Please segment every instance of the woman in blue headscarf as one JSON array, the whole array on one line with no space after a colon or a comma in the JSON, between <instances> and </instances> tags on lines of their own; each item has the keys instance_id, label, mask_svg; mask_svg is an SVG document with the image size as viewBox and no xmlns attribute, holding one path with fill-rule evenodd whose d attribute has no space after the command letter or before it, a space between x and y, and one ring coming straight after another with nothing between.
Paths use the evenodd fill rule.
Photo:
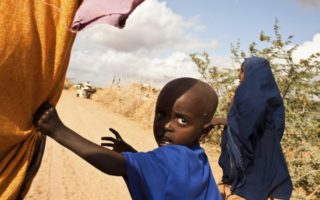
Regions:
<instances>
[{"instance_id":1,"label":"woman in blue headscarf","mask_svg":"<svg viewBox=\"0 0 320 200\"><path fill-rule=\"evenodd\" d=\"M236 196L237 199L264 200L268 198L283 199L290 199L292 191L292 184L281 146L280 142L283 135L285 124L285 117L283 101L276 83L272 74L269 62L265 59L257 57L250 57L243 62L239 76L240 84L235 93L233 103L228 114L227 120L219 119L213 119L213 124L221 124L225 125L221 143L221 153L219 163L223 170L222 185L221 189L231 188L231 192L229 196L225 194L225 199L231 199Z\"/></svg>"}]
</instances>

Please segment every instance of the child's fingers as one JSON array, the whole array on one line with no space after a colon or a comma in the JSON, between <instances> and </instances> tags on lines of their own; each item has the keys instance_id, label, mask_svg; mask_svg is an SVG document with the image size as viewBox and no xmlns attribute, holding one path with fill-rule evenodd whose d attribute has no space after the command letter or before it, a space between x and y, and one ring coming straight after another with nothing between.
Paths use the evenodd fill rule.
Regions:
<instances>
[{"instance_id":1,"label":"child's fingers","mask_svg":"<svg viewBox=\"0 0 320 200\"><path fill-rule=\"evenodd\" d=\"M117 131L112 128L109 128L110 131L115 135L117 139L122 139L120 135Z\"/></svg>"},{"instance_id":2,"label":"child's fingers","mask_svg":"<svg viewBox=\"0 0 320 200\"><path fill-rule=\"evenodd\" d=\"M48 119L48 114L50 114L46 111L41 117L39 121L44 122Z\"/></svg>"},{"instance_id":3,"label":"child's fingers","mask_svg":"<svg viewBox=\"0 0 320 200\"><path fill-rule=\"evenodd\" d=\"M115 142L117 141L117 139L112 137L101 137L101 140L105 140Z\"/></svg>"},{"instance_id":4,"label":"child's fingers","mask_svg":"<svg viewBox=\"0 0 320 200\"><path fill-rule=\"evenodd\" d=\"M43 113L43 111L38 109L34 115L33 120L33 125L36 126L37 126L41 119L41 117Z\"/></svg>"},{"instance_id":5,"label":"child's fingers","mask_svg":"<svg viewBox=\"0 0 320 200\"><path fill-rule=\"evenodd\" d=\"M48 109L48 114L54 112L56 110L54 109L56 108L52 107Z\"/></svg>"},{"instance_id":6,"label":"child's fingers","mask_svg":"<svg viewBox=\"0 0 320 200\"><path fill-rule=\"evenodd\" d=\"M50 109L46 111L41 115L39 121L38 119L38 124L36 125L42 124L40 123L45 123L48 119L51 113L54 111L53 108L50 108Z\"/></svg>"},{"instance_id":7,"label":"child's fingers","mask_svg":"<svg viewBox=\"0 0 320 200\"><path fill-rule=\"evenodd\" d=\"M41 117L41 115L42 117L44 113L49 110L53 110L54 109L52 105L50 103L46 102L42 104L37 110L34 115L33 120L33 125L36 126L37 126L38 123Z\"/></svg>"},{"instance_id":8,"label":"child's fingers","mask_svg":"<svg viewBox=\"0 0 320 200\"><path fill-rule=\"evenodd\" d=\"M113 147L115 145L111 143L101 143L101 146L106 147Z\"/></svg>"}]
</instances>

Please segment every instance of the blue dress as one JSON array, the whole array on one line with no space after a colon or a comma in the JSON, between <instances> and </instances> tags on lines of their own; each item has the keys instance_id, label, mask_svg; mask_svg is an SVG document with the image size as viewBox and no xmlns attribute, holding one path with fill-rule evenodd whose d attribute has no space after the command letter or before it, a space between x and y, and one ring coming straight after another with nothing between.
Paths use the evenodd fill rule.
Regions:
<instances>
[{"instance_id":1,"label":"blue dress","mask_svg":"<svg viewBox=\"0 0 320 200\"><path fill-rule=\"evenodd\" d=\"M215 200L221 200L221 197L212 174L208 160L202 148L198 145L192 148L190 148L180 145L167 145L146 153L135 153L125 152L123 153L126 163L126 169L127 175L125 179L132 198L135 200Z\"/></svg>"},{"instance_id":2,"label":"blue dress","mask_svg":"<svg viewBox=\"0 0 320 200\"><path fill-rule=\"evenodd\" d=\"M244 64L244 79L236 90L233 103L228 114L228 126L224 128L221 144L221 154L219 163L223 170L223 182L232 185L231 190L236 194L250 200L264 200L268 197L283 199L289 199L292 192L292 184L280 143L284 131L285 123L285 115L283 101L270 68L269 62L262 58L252 57L247 59Z\"/></svg>"}]
</instances>

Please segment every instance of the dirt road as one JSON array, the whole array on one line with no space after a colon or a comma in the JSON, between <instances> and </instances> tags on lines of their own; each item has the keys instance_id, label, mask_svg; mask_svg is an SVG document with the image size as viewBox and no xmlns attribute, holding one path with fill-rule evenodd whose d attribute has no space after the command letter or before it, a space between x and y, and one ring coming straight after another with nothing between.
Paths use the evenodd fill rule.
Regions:
<instances>
[{"instance_id":1,"label":"dirt road","mask_svg":"<svg viewBox=\"0 0 320 200\"><path fill-rule=\"evenodd\" d=\"M125 184L122 178L109 176L99 171L62 146L48 138L42 164L25 199L30 200L98 200L127 200L131 199ZM154 149L157 145L154 141L151 129L147 129L142 125L118 114L112 112L102 105L91 100L76 98L75 91L69 91L65 90L58 104L57 109L60 117L65 124L72 129L83 136L100 145L100 137L107 135L112 135L108 130L109 126L115 129L122 135L123 139L140 151L146 151ZM213 155L213 149L206 147L208 156L217 181L221 174L220 170L217 165L217 155Z\"/></svg>"}]
</instances>

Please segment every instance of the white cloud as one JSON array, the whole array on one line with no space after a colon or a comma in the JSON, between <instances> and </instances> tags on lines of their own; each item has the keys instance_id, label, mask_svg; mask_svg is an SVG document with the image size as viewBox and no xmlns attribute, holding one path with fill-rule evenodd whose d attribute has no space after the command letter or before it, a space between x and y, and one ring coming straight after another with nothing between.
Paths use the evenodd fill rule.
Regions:
<instances>
[{"instance_id":1,"label":"white cloud","mask_svg":"<svg viewBox=\"0 0 320 200\"><path fill-rule=\"evenodd\" d=\"M140 68L136 71L138 71L138 75L142 77L151 77L155 80L159 80L170 79L178 77L187 76L192 77L199 78L199 74L197 73L197 69L196 65L192 62L190 56L180 52L175 52L168 57L164 59L154 59L150 60L149 65L144 68Z\"/></svg>"},{"instance_id":2,"label":"white cloud","mask_svg":"<svg viewBox=\"0 0 320 200\"><path fill-rule=\"evenodd\" d=\"M125 83L134 81L139 82L146 82L158 86L162 85L169 80L174 78L186 76L190 77L199 78L200 76L197 72L197 68L188 55L180 52L176 52L165 58L152 58L142 54L135 54L123 52L115 52L112 50L108 50L104 52L94 51L89 52L77 51L73 52L72 63L68 72L68 77L77 82L86 81L88 80L97 85L104 86L110 84L113 78L113 77L120 78L124 84Z\"/></svg>"},{"instance_id":3,"label":"white cloud","mask_svg":"<svg viewBox=\"0 0 320 200\"><path fill-rule=\"evenodd\" d=\"M188 54L191 52L201 52L205 49L211 49L217 47L217 42L214 40L209 41L196 37L196 32L205 31L206 27L199 22L198 16L191 17L190 19L186 19L170 10L165 3L157 0L148 0L138 7L129 18L124 29L121 30L108 25L96 25L79 33L73 48L67 77L75 82L86 81L90 81L94 84L101 86L105 86L111 83L113 77L121 78L122 82L142 81L154 84L160 86L169 80L182 76L199 77L196 66L191 60Z\"/></svg>"},{"instance_id":4,"label":"white cloud","mask_svg":"<svg viewBox=\"0 0 320 200\"><path fill-rule=\"evenodd\" d=\"M312 40L313 41L308 41L303 43L303 44L299 46L295 52L293 52L293 59L295 62L299 62L300 59L304 59L308 58L311 54L318 52L320 52L320 33L316 33L318 34L315 34Z\"/></svg>"},{"instance_id":5,"label":"white cloud","mask_svg":"<svg viewBox=\"0 0 320 200\"><path fill-rule=\"evenodd\" d=\"M200 48L214 48L218 45L216 40L208 41L202 41L189 34L192 32L196 32L205 30L205 27L198 22L198 17L196 16L189 19L185 19L181 16L176 14L166 6L166 2L160 2L156 0L148 0L141 4L132 14L128 19L125 28L121 30L107 25L97 25L87 29L83 32L80 32L78 36L81 41L90 41L91 45L95 45L104 46L119 51L125 51L130 52L140 50L156 51L169 48L181 51L188 51Z\"/></svg>"}]
</instances>

